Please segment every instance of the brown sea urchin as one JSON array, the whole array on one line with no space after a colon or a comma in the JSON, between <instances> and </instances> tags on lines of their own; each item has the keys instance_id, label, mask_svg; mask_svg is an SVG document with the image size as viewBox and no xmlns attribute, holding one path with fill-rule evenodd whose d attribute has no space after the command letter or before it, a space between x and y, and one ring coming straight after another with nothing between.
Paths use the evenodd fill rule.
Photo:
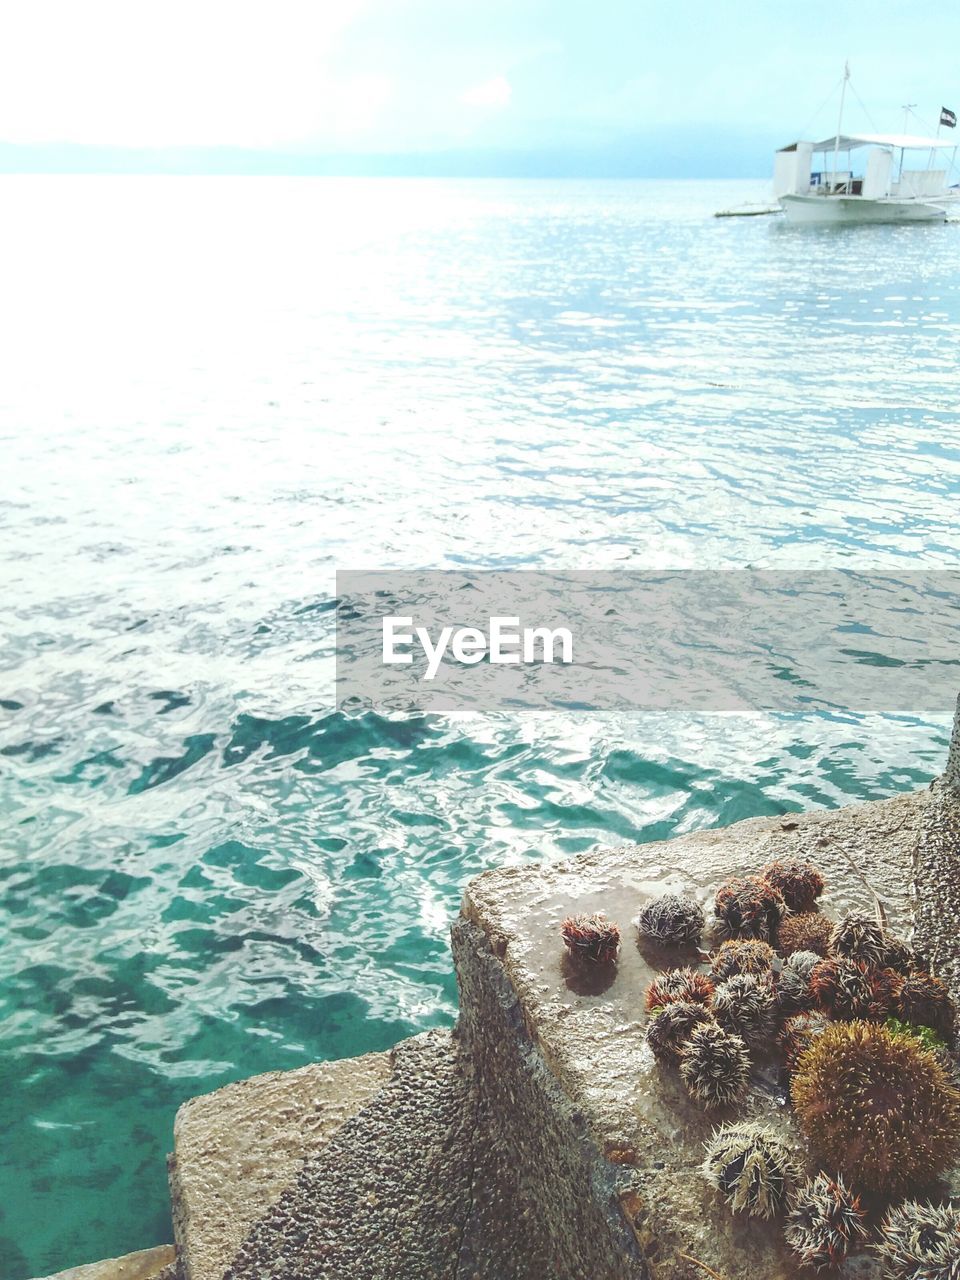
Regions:
<instances>
[{"instance_id":1,"label":"brown sea urchin","mask_svg":"<svg viewBox=\"0 0 960 1280\"><path fill-rule=\"evenodd\" d=\"M757 1051L770 1046L777 1031L779 1020L779 1007L770 975L739 974L716 986L712 1009L717 1022L726 1029L740 1036L750 1049Z\"/></svg>"},{"instance_id":2,"label":"brown sea urchin","mask_svg":"<svg viewBox=\"0 0 960 1280\"><path fill-rule=\"evenodd\" d=\"M948 1204L936 1205L908 1201L891 1209L881 1225L877 1251L884 1263L884 1275L890 1280L960 1280L960 1208Z\"/></svg>"},{"instance_id":3,"label":"brown sea urchin","mask_svg":"<svg viewBox=\"0 0 960 1280\"><path fill-rule=\"evenodd\" d=\"M779 859L767 864L761 871L761 877L777 890L790 910L796 912L808 912L815 909L815 903L824 890L824 880L818 869L808 862L792 859Z\"/></svg>"},{"instance_id":4,"label":"brown sea urchin","mask_svg":"<svg viewBox=\"0 0 960 1280\"><path fill-rule=\"evenodd\" d=\"M702 909L694 899L674 894L666 894L644 905L637 919L637 928L641 936L663 945L693 945L699 942L705 925L705 917Z\"/></svg>"},{"instance_id":5,"label":"brown sea urchin","mask_svg":"<svg viewBox=\"0 0 960 1280\"><path fill-rule=\"evenodd\" d=\"M716 980L722 982L739 974L750 974L757 975L770 972L774 966L775 953L767 942L756 940L728 940L722 944L712 959L711 968Z\"/></svg>"},{"instance_id":6,"label":"brown sea urchin","mask_svg":"<svg viewBox=\"0 0 960 1280\"><path fill-rule=\"evenodd\" d=\"M683 1046L697 1026L715 1021L711 1012L703 1004L686 1001L674 1001L655 1010L646 1026L646 1040L654 1054L659 1060L676 1065L679 1061Z\"/></svg>"},{"instance_id":7,"label":"brown sea urchin","mask_svg":"<svg viewBox=\"0 0 960 1280\"><path fill-rule=\"evenodd\" d=\"M915 972L897 981L894 989L892 1007L894 1014L905 1022L918 1026L930 1027L949 1043L953 1041L955 1029L955 1009L947 987L943 982L929 974Z\"/></svg>"},{"instance_id":8,"label":"brown sea urchin","mask_svg":"<svg viewBox=\"0 0 960 1280\"><path fill-rule=\"evenodd\" d=\"M824 1163L848 1176L858 1188L894 1196L928 1183L949 1166L960 1150L960 1094L952 1086L939 1062L912 1038L897 1036L883 1026L856 1020L848 1024L832 1024L802 1053L791 1081L791 1096L801 1130Z\"/></svg>"},{"instance_id":9,"label":"brown sea urchin","mask_svg":"<svg viewBox=\"0 0 960 1280\"><path fill-rule=\"evenodd\" d=\"M710 977L690 967L684 967L662 973L655 978L648 988L645 997L645 1007L649 1012L675 1001L684 1001L707 1005L713 997L715 985Z\"/></svg>"},{"instance_id":10,"label":"brown sea urchin","mask_svg":"<svg viewBox=\"0 0 960 1280\"><path fill-rule=\"evenodd\" d=\"M777 933L777 941L779 948L785 956L797 951L812 951L821 956L826 956L833 927L832 921L818 912L806 912L788 916L780 923Z\"/></svg>"},{"instance_id":11,"label":"brown sea urchin","mask_svg":"<svg viewBox=\"0 0 960 1280\"><path fill-rule=\"evenodd\" d=\"M797 1175L795 1163L789 1148L773 1129L754 1123L743 1123L721 1127L707 1143L702 1171L710 1185L722 1194L733 1212L771 1219L782 1209Z\"/></svg>"},{"instance_id":12,"label":"brown sea urchin","mask_svg":"<svg viewBox=\"0 0 960 1280\"><path fill-rule=\"evenodd\" d=\"M801 1264L822 1271L839 1267L849 1252L868 1236L865 1225L866 1213L859 1198L850 1192L840 1177L834 1179L821 1172L796 1190L792 1196L784 1230L785 1240Z\"/></svg>"},{"instance_id":13,"label":"brown sea urchin","mask_svg":"<svg viewBox=\"0 0 960 1280\"><path fill-rule=\"evenodd\" d=\"M815 1006L830 1017L846 1021L858 1019L880 1020L889 1015L896 976L889 970L872 969L863 964L842 958L820 960L810 973L809 988Z\"/></svg>"},{"instance_id":14,"label":"brown sea urchin","mask_svg":"<svg viewBox=\"0 0 960 1280\"><path fill-rule=\"evenodd\" d=\"M714 911L717 922L717 933L721 938L738 939L756 939L768 941L775 936L779 924L786 914L786 905L779 891L765 881L755 877L732 880L719 888L715 896Z\"/></svg>"},{"instance_id":15,"label":"brown sea urchin","mask_svg":"<svg viewBox=\"0 0 960 1280\"><path fill-rule=\"evenodd\" d=\"M747 1092L751 1062L743 1039L713 1023L696 1027L682 1048L680 1056L680 1073L682 1081L692 1098L707 1108L721 1108L737 1101Z\"/></svg>"},{"instance_id":16,"label":"brown sea urchin","mask_svg":"<svg viewBox=\"0 0 960 1280\"><path fill-rule=\"evenodd\" d=\"M621 937L618 925L606 919L603 913L576 915L565 919L561 926L562 939L573 957L593 963L604 964L615 962L620 948Z\"/></svg>"},{"instance_id":17,"label":"brown sea urchin","mask_svg":"<svg viewBox=\"0 0 960 1280\"><path fill-rule=\"evenodd\" d=\"M882 967L889 949L886 935L883 929L866 915L851 912L836 924L830 937L829 954L858 962L873 967Z\"/></svg>"}]
</instances>

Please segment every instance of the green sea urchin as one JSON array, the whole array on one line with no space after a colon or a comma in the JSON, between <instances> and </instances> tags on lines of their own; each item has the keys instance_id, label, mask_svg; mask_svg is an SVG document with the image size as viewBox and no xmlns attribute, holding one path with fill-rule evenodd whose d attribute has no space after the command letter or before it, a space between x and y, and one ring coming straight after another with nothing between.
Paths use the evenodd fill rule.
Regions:
<instances>
[{"instance_id":1,"label":"green sea urchin","mask_svg":"<svg viewBox=\"0 0 960 1280\"><path fill-rule=\"evenodd\" d=\"M654 1054L659 1060L676 1065L679 1061L683 1046L697 1026L715 1022L712 1014L703 1004L686 1001L674 1001L655 1010L646 1026L646 1040Z\"/></svg>"},{"instance_id":2,"label":"green sea urchin","mask_svg":"<svg viewBox=\"0 0 960 1280\"><path fill-rule=\"evenodd\" d=\"M721 938L770 940L776 933L777 927L786 914L786 906L778 890L766 882L755 877L731 880L718 890L715 897L714 911L717 921L717 933Z\"/></svg>"},{"instance_id":3,"label":"green sea urchin","mask_svg":"<svg viewBox=\"0 0 960 1280\"><path fill-rule=\"evenodd\" d=\"M691 1097L707 1108L719 1108L737 1101L745 1094L749 1082L750 1062L746 1046L740 1037L713 1023L696 1027L682 1048L680 1058L680 1076Z\"/></svg>"},{"instance_id":4,"label":"green sea urchin","mask_svg":"<svg viewBox=\"0 0 960 1280\"><path fill-rule=\"evenodd\" d=\"M709 976L689 967L684 967L662 973L655 978L648 988L645 997L645 1007L649 1012L675 1001L684 1001L707 1005L711 1000L716 986Z\"/></svg>"},{"instance_id":5,"label":"green sea urchin","mask_svg":"<svg viewBox=\"0 0 960 1280\"><path fill-rule=\"evenodd\" d=\"M813 969L809 978L810 992L815 1006L830 1017L847 1021L856 1019L881 1020L889 1014L893 998L893 990L896 977L891 971L874 969L845 958L821 960Z\"/></svg>"},{"instance_id":6,"label":"green sea urchin","mask_svg":"<svg viewBox=\"0 0 960 1280\"><path fill-rule=\"evenodd\" d=\"M905 1022L931 1028L948 1043L953 1043L955 1028L955 1008L947 987L943 982L929 974L915 972L898 980L894 988L892 1006L893 1013Z\"/></svg>"},{"instance_id":7,"label":"green sea urchin","mask_svg":"<svg viewBox=\"0 0 960 1280\"><path fill-rule=\"evenodd\" d=\"M757 940L728 940L722 944L712 959L711 968L716 979L721 982L740 974L760 975L771 971L776 957L774 952L768 943Z\"/></svg>"},{"instance_id":8,"label":"green sea urchin","mask_svg":"<svg viewBox=\"0 0 960 1280\"><path fill-rule=\"evenodd\" d=\"M804 1012L789 1018L785 1021L778 1040L783 1057L785 1071L789 1074L793 1073L802 1055L831 1024L823 1015L817 1012Z\"/></svg>"},{"instance_id":9,"label":"green sea urchin","mask_svg":"<svg viewBox=\"0 0 960 1280\"><path fill-rule=\"evenodd\" d=\"M807 1009L812 1002L813 998L810 988L810 980L813 970L820 961L820 957L816 953L808 951L793 952L784 963L776 983L776 993L781 1012L786 1015L793 1014Z\"/></svg>"},{"instance_id":10,"label":"green sea urchin","mask_svg":"<svg viewBox=\"0 0 960 1280\"><path fill-rule=\"evenodd\" d=\"M767 864L760 873L761 878L765 880L779 892L788 908L795 912L808 912L814 910L816 901L821 895L824 889L824 880L818 869L811 864L800 860L788 859L780 859Z\"/></svg>"},{"instance_id":11,"label":"green sea urchin","mask_svg":"<svg viewBox=\"0 0 960 1280\"><path fill-rule=\"evenodd\" d=\"M756 1051L769 1047L777 1030L779 1019L779 1007L770 975L739 974L716 986L712 1008L716 1019L722 1027L740 1036L750 1049Z\"/></svg>"},{"instance_id":12,"label":"green sea urchin","mask_svg":"<svg viewBox=\"0 0 960 1280\"><path fill-rule=\"evenodd\" d=\"M699 942L705 925L704 913L699 904L691 898L668 893L646 904L638 915L637 926L640 935L663 945L692 945Z\"/></svg>"},{"instance_id":13,"label":"green sea urchin","mask_svg":"<svg viewBox=\"0 0 960 1280\"><path fill-rule=\"evenodd\" d=\"M721 1127L705 1145L706 1155L701 1169L708 1182L724 1196L733 1212L771 1219L782 1209L797 1175L796 1167L789 1147L774 1130L754 1123L745 1123Z\"/></svg>"},{"instance_id":14,"label":"green sea urchin","mask_svg":"<svg viewBox=\"0 0 960 1280\"><path fill-rule=\"evenodd\" d=\"M960 1096L935 1058L913 1039L895 1035L883 1025L858 1021L828 1026L800 1057L791 1081L791 1095L801 1130L825 1164L847 1175L858 1188L894 1196L928 1184L950 1165L960 1149Z\"/></svg>"},{"instance_id":15,"label":"green sea urchin","mask_svg":"<svg viewBox=\"0 0 960 1280\"><path fill-rule=\"evenodd\" d=\"M851 1249L868 1237L865 1222L866 1214L859 1198L849 1191L840 1177L833 1179L821 1172L796 1190L792 1196L784 1230L785 1240L801 1264L821 1271L839 1267Z\"/></svg>"},{"instance_id":16,"label":"green sea urchin","mask_svg":"<svg viewBox=\"0 0 960 1280\"><path fill-rule=\"evenodd\" d=\"M883 929L867 916L857 913L850 913L836 924L830 937L829 955L855 961L870 967L882 967L889 948L887 938Z\"/></svg>"},{"instance_id":17,"label":"green sea urchin","mask_svg":"<svg viewBox=\"0 0 960 1280\"><path fill-rule=\"evenodd\" d=\"M564 920L561 927L563 940L571 954L578 959L601 964L611 963L617 959L621 941L620 929L615 922L607 921L603 913L575 915Z\"/></svg>"},{"instance_id":18,"label":"green sea urchin","mask_svg":"<svg viewBox=\"0 0 960 1280\"><path fill-rule=\"evenodd\" d=\"M786 917L779 926L777 933L777 943L782 953L788 955L796 951L811 951L826 957L833 926L829 919L818 912L806 912Z\"/></svg>"},{"instance_id":19,"label":"green sea urchin","mask_svg":"<svg viewBox=\"0 0 960 1280\"><path fill-rule=\"evenodd\" d=\"M936 1205L908 1201L891 1209L881 1225L877 1252L884 1262L884 1273L888 1280L960 1280L960 1208L948 1204Z\"/></svg>"}]
</instances>

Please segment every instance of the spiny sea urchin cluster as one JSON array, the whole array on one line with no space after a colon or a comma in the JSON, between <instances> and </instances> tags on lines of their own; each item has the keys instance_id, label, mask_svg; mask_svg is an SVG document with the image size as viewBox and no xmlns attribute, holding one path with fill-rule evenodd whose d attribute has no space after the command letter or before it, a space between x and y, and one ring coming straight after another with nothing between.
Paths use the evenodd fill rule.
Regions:
<instances>
[{"instance_id":1,"label":"spiny sea urchin cluster","mask_svg":"<svg viewBox=\"0 0 960 1280\"><path fill-rule=\"evenodd\" d=\"M742 1038L749 1048L758 1051L769 1045L775 1036L779 1019L779 1008L771 977L765 974L737 974L716 987L712 1004L713 1014L720 1025Z\"/></svg>"},{"instance_id":2,"label":"spiny sea urchin cluster","mask_svg":"<svg viewBox=\"0 0 960 1280\"><path fill-rule=\"evenodd\" d=\"M675 1001L684 1001L708 1005L713 996L715 985L710 977L689 966L659 974L648 987L645 998L646 1009L649 1012Z\"/></svg>"},{"instance_id":3,"label":"spiny sea urchin cluster","mask_svg":"<svg viewBox=\"0 0 960 1280\"><path fill-rule=\"evenodd\" d=\"M719 1129L707 1143L702 1170L708 1182L725 1197L734 1212L770 1219L781 1211L797 1175L795 1163L789 1148L782 1138L773 1130L754 1123L728 1125Z\"/></svg>"},{"instance_id":4,"label":"spiny sea urchin cluster","mask_svg":"<svg viewBox=\"0 0 960 1280\"><path fill-rule=\"evenodd\" d=\"M776 991L778 1002L782 1015L790 1015L806 1010L812 1002L813 998L810 987L810 979L813 971L820 961L820 957L815 953L807 951L791 953L786 959L777 980Z\"/></svg>"},{"instance_id":5,"label":"spiny sea urchin cluster","mask_svg":"<svg viewBox=\"0 0 960 1280\"><path fill-rule=\"evenodd\" d=\"M927 1184L951 1164L960 1150L960 1093L951 1085L940 1063L914 1039L895 1035L885 1026L856 1020L850 1024L834 1023L821 1033L799 1059L791 1081L791 1094L798 1122L811 1146L829 1167L851 1176L862 1189L893 1196Z\"/></svg>"},{"instance_id":6,"label":"spiny sea urchin cluster","mask_svg":"<svg viewBox=\"0 0 960 1280\"><path fill-rule=\"evenodd\" d=\"M699 942L705 925L705 917L700 905L693 899L675 894L667 894L647 903L641 911L637 920L637 927L640 935L663 945L692 945Z\"/></svg>"},{"instance_id":7,"label":"spiny sea urchin cluster","mask_svg":"<svg viewBox=\"0 0 960 1280\"><path fill-rule=\"evenodd\" d=\"M686 1001L673 1001L655 1010L646 1026L646 1039L656 1057L660 1060L674 1065L678 1065L683 1047L696 1027L715 1021L708 1008L703 1004Z\"/></svg>"},{"instance_id":8,"label":"spiny sea urchin cluster","mask_svg":"<svg viewBox=\"0 0 960 1280\"><path fill-rule=\"evenodd\" d=\"M859 1198L848 1189L841 1177L834 1179L822 1172L798 1188L792 1196L784 1230L785 1239L800 1263L820 1271L838 1268L851 1249L866 1239L865 1212Z\"/></svg>"},{"instance_id":9,"label":"spiny sea urchin cluster","mask_svg":"<svg viewBox=\"0 0 960 1280\"><path fill-rule=\"evenodd\" d=\"M611 963L617 959L621 942L620 930L617 924L606 919L603 913L573 915L564 920L561 926L563 940L570 953L578 959L601 964Z\"/></svg>"},{"instance_id":10,"label":"spiny sea urchin cluster","mask_svg":"<svg viewBox=\"0 0 960 1280\"><path fill-rule=\"evenodd\" d=\"M696 1027L680 1050L680 1077L691 1097L706 1108L722 1108L740 1100L747 1091L750 1073L750 1060L745 1044L740 1037L711 1022Z\"/></svg>"},{"instance_id":11,"label":"spiny sea urchin cluster","mask_svg":"<svg viewBox=\"0 0 960 1280\"><path fill-rule=\"evenodd\" d=\"M745 974L757 975L771 972L776 957L772 948L767 942L756 940L728 940L723 943L712 958L711 969L717 981L722 982L736 975Z\"/></svg>"},{"instance_id":12,"label":"spiny sea urchin cluster","mask_svg":"<svg viewBox=\"0 0 960 1280\"><path fill-rule=\"evenodd\" d=\"M781 859L768 863L759 874L764 880L780 893L788 909L794 912L809 912L815 910L815 903L824 891L824 880L819 870L810 863L794 859Z\"/></svg>"},{"instance_id":13,"label":"spiny sea urchin cluster","mask_svg":"<svg viewBox=\"0 0 960 1280\"><path fill-rule=\"evenodd\" d=\"M908 1201L889 1210L881 1226L877 1251L884 1263L884 1273L888 1280L960 1280L960 1208L947 1204L935 1205Z\"/></svg>"},{"instance_id":14,"label":"spiny sea urchin cluster","mask_svg":"<svg viewBox=\"0 0 960 1280\"><path fill-rule=\"evenodd\" d=\"M717 891L714 904L714 912L717 922L717 933L721 938L736 939L757 939L768 942L776 936L778 926L787 913L786 905L779 891L760 877L730 880Z\"/></svg>"},{"instance_id":15,"label":"spiny sea urchin cluster","mask_svg":"<svg viewBox=\"0 0 960 1280\"><path fill-rule=\"evenodd\" d=\"M796 951L811 951L823 957L827 955L833 927L832 921L818 912L804 912L788 916L780 923L777 934L777 941L781 952L786 955Z\"/></svg>"}]
</instances>

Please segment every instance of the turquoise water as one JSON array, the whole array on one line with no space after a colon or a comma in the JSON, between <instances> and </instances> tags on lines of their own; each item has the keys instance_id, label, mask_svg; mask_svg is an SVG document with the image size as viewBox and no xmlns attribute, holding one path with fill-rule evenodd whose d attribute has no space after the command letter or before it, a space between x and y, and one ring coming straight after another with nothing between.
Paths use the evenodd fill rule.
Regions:
<instances>
[{"instance_id":1,"label":"turquoise water","mask_svg":"<svg viewBox=\"0 0 960 1280\"><path fill-rule=\"evenodd\" d=\"M446 934L463 882L483 868L809 805L831 805L919 786L941 768L948 721L862 716L847 708L817 719L538 713L392 719L332 714L332 590L336 567L853 568L957 567L960 450L954 376L960 340L960 226L821 231L786 228L773 220L713 221L713 209L763 195L762 184L535 183L217 179L2 178L0 330L5 369L0 389L0 734L1 1275L15 1280L170 1238L163 1160L182 1099L251 1073L375 1049L456 1016Z\"/></svg>"}]
</instances>

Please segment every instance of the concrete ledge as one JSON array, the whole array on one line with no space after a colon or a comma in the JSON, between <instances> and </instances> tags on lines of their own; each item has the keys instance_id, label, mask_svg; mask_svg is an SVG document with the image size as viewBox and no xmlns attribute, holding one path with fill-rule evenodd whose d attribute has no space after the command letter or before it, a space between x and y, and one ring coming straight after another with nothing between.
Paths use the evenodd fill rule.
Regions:
<instances>
[{"instance_id":1,"label":"concrete ledge","mask_svg":"<svg viewBox=\"0 0 960 1280\"><path fill-rule=\"evenodd\" d=\"M119 1257L69 1269L44 1280L167 1280L167 1273L173 1280L176 1258L175 1251L172 1245L164 1245Z\"/></svg>"},{"instance_id":2,"label":"concrete ledge","mask_svg":"<svg viewBox=\"0 0 960 1280\"><path fill-rule=\"evenodd\" d=\"M188 1101L177 1114L174 1130L174 1154L168 1160L174 1228L183 1280L221 1280L246 1235L296 1177L303 1163L319 1152L341 1126L373 1097L390 1076L390 1054L380 1053L343 1061L317 1064L289 1072L271 1072Z\"/></svg>"},{"instance_id":3,"label":"concrete ledge","mask_svg":"<svg viewBox=\"0 0 960 1280\"><path fill-rule=\"evenodd\" d=\"M692 1105L676 1080L656 1066L644 1041L643 991L654 972L677 962L675 957L640 949L630 924L643 899L671 889L695 894L706 905L720 881L753 872L774 857L801 856L817 862L829 881L824 911L837 916L851 909L873 911L875 890L895 931L910 933L912 872L932 793L922 792L838 810L744 822L659 843L591 853L554 865L534 864L489 872L469 884L453 938L461 994L461 1031L465 1049L474 1060L487 1146L497 1164L489 1206L477 1194L477 1215L513 1237L506 1276L527 1280L546 1274L557 1280L600 1274L610 1280L693 1280L704 1273L678 1255L691 1254L730 1280L792 1280L798 1274L782 1245L779 1227L733 1217L706 1188L697 1171L704 1141L718 1122ZM559 936L560 921L567 913L597 910L619 921L625 935L620 964L608 983L590 986L567 964ZM776 1081L756 1070L744 1113L791 1132ZM844 1276L875 1277L880 1270L867 1256L848 1264Z\"/></svg>"}]
</instances>

